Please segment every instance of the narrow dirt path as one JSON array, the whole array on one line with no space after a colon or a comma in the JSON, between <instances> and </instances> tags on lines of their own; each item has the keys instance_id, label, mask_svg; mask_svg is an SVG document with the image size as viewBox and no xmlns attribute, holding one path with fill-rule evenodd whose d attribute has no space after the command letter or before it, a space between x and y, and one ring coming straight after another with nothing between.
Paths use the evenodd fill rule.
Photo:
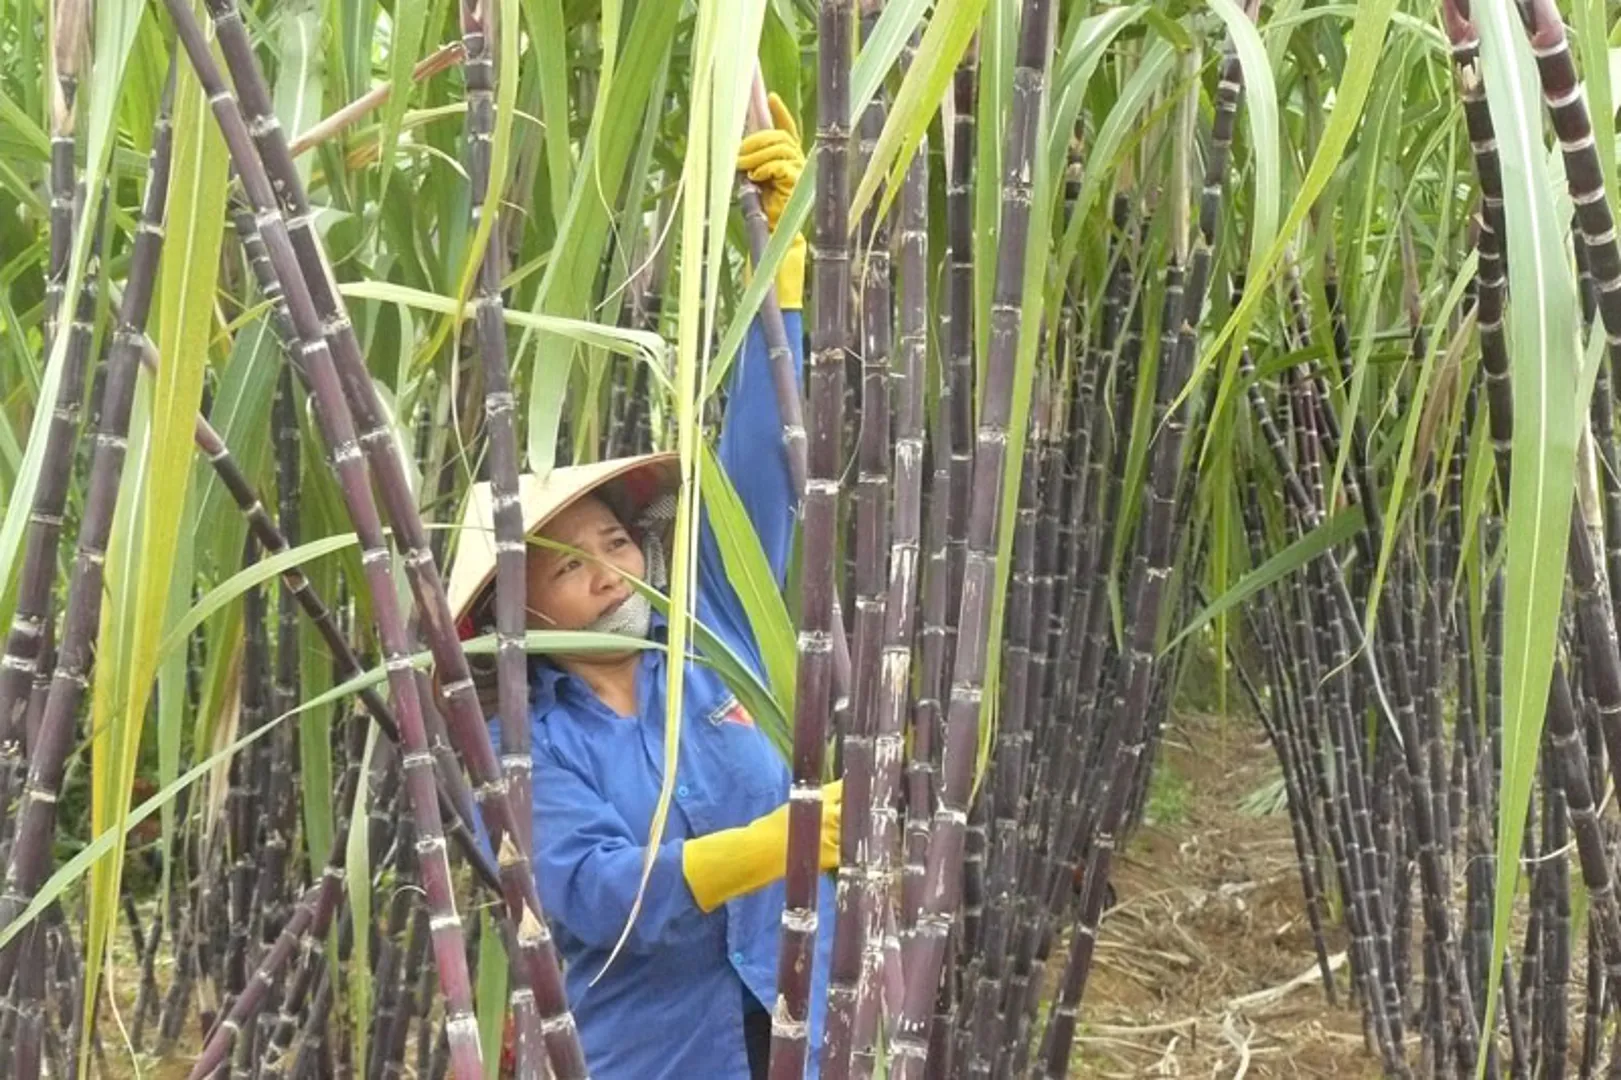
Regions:
<instances>
[{"instance_id":1,"label":"narrow dirt path","mask_svg":"<svg viewBox=\"0 0 1621 1080\"><path fill-rule=\"evenodd\" d=\"M1378 1061L1365 1049L1359 1016L1346 1002L1343 933L1330 933L1327 946L1335 969L1337 1005L1330 1005L1321 984L1274 756L1257 725L1245 718L1176 714L1165 734L1145 820L1113 875L1119 902L1102 924L1098 961L1085 1001L1083 1029L1070 1075L1077 1077L1377 1077Z\"/></svg>"}]
</instances>

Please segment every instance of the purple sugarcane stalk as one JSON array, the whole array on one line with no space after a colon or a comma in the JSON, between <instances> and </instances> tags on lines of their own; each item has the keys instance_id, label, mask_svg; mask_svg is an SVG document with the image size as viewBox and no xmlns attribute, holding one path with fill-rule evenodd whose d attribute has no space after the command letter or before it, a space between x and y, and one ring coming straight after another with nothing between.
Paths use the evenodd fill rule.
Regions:
<instances>
[{"instance_id":1,"label":"purple sugarcane stalk","mask_svg":"<svg viewBox=\"0 0 1621 1080\"><path fill-rule=\"evenodd\" d=\"M145 194L130 260L129 286L121 304L108 362L86 496L56 664L17 813L16 833L0 893L0 926L14 922L43 883L50 866L57 799L74 738L76 713L87 687L101 611L105 555L122 474L138 367L139 347L156 282L162 240L172 143L169 108L162 107L155 125ZM22 941L18 938L0 952L0 986L9 986ZM47 470L68 474L72 456L63 456Z\"/></svg>"},{"instance_id":2,"label":"purple sugarcane stalk","mask_svg":"<svg viewBox=\"0 0 1621 1080\"><path fill-rule=\"evenodd\" d=\"M984 383L973 463L973 487L977 494L970 509L958 641L953 662L939 800L928 846L921 911L916 930L916 963L906 963L906 992L890 1045L890 1074L900 1080L921 1077L927 1055L939 978L960 901L965 839L977 747L1000 519L1001 492L1013 398L1033 166L1052 30L1050 0L1026 0L1023 7L1008 127L1004 140L1001 223Z\"/></svg>"},{"instance_id":3,"label":"purple sugarcane stalk","mask_svg":"<svg viewBox=\"0 0 1621 1080\"><path fill-rule=\"evenodd\" d=\"M778 996L773 1008L769 1075L772 1080L797 1080L803 1075L808 1051L809 1003L817 932L823 766L831 700L835 568L840 480L844 368L848 351L850 270L848 227L848 159L852 33L852 0L822 0L819 13L818 130L819 179L812 235L815 311L808 376L807 477L804 493L800 623L784 907L778 961Z\"/></svg>"},{"instance_id":4,"label":"purple sugarcane stalk","mask_svg":"<svg viewBox=\"0 0 1621 1080\"><path fill-rule=\"evenodd\" d=\"M358 431L357 442L376 474L377 487L403 554L404 571L416 603L418 619L440 673L451 738L475 780L474 794L496 851L508 911L517 928L517 940L547 1036L548 1052L560 1080L580 1080L587 1072L572 1017L568 1011L560 964L540 907L529 852L524 846L492 743L404 464L315 228L311 207L282 132L271 109L268 91L234 0L211 0L208 6L220 46L253 125L253 145L236 167L263 176L270 203L252 199L261 218L283 223L291 259L284 264L267 234L265 240L306 349L322 339ZM310 301L309 320L301 324L294 289ZM175 17L196 24L188 11ZM289 212L285 220L277 208L283 203Z\"/></svg>"}]
</instances>

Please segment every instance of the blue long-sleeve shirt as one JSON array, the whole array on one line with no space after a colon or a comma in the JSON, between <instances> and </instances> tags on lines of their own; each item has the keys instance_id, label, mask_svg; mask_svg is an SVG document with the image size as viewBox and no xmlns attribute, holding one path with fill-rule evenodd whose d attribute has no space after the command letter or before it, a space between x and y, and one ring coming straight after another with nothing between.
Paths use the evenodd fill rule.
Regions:
<instances>
[{"instance_id":1,"label":"blue long-sleeve shirt","mask_svg":"<svg viewBox=\"0 0 1621 1080\"><path fill-rule=\"evenodd\" d=\"M744 990L769 1010L776 998L778 940L785 895L782 881L702 913L681 872L683 844L690 838L745 824L785 803L792 778L787 767L720 677L705 665L687 662L675 794L642 903L621 953L598 978L629 917L639 884L651 821L663 778L668 656L664 650L644 650L639 659L636 716L621 716L604 704L583 681L539 659L531 667L531 722L533 749L534 862L539 894L566 966L567 991L594 1080L749 1080L743 1029ZM784 582L792 541L794 499L764 336L756 321L733 375L718 456L746 510L780 586ZM729 584L709 517L701 525L696 596L696 616L763 677L763 661L742 604ZM817 1076L833 918L832 879L822 876L806 1075ZM784 313L796 371L802 369L800 314ZM666 624L655 618L654 636L662 640Z\"/></svg>"}]
</instances>

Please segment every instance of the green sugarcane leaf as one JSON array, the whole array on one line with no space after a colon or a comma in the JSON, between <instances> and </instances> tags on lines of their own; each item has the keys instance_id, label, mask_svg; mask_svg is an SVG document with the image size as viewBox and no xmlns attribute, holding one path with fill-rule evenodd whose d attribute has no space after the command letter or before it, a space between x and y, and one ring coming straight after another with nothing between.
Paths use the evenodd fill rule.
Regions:
<instances>
[{"instance_id":1,"label":"green sugarcane leaf","mask_svg":"<svg viewBox=\"0 0 1621 1080\"><path fill-rule=\"evenodd\" d=\"M760 45L760 66L762 77L768 90L779 95L791 114L797 117L803 115L799 83L802 71L797 24L792 11L778 2L768 6L762 31ZM889 8L898 5L886 5L886 15Z\"/></svg>"},{"instance_id":2,"label":"green sugarcane leaf","mask_svg":"<svg viewBox=\"0 0 1621 1080\"><path fill-rule=\"evenodd\" d=\"M335 829L334 807L328 793L334 790L333 750L329 735L334 721L333 706L321 704L307 709L299 715L299 765L302 788L303 843L310 866L320 866L331 854ZM329 649L311 619L299 619L299 635L301 694L304 699L318 699L333 685L333 664ZM330 603L338 596L340 561L337 557L317 557L306 560L301 568L317 594ZM301 499L299 540L342 532L348 521L328 518L319 502ZM308 438L300 438L304 488L314 483L313 473L327 472Z\"/></svg>"},{"instance_id":3,"label":"green sugarcane leaf","mask_svg":"<svg viewBox=\"0 0 1621 1080\"><path fill-rule=\"evenodd\" d=\"M1081 189L1072 208L1058 252L1053 297L1057 295L1082 244L1086 223L1091 217L1093 207L1112 182L1117 163L1130 147L1136 134L1148 125L1140 121L1141 114L1152 105L1164 81L1174 70L1176 52L1166 41L1156 41L1147 48L1088 149L1087 159L1091 166L1084 170Z\"/></svg>"},{"instance_id":4,"label":"green sugarcane leaf","mask_svg":"<svg viewBox=\"0 0 1621 1080\"><path fill-rule=\"evenodd\" d=\"M907 71L850 204L850 221L857 222L881 184L887 182L883 199L879 205L879 216L887 215L889 206L899 189L901 179L925 133L957 65L968 48L986 8L987 0L938 0L913 62Z\"/></svg>"},{"instance_id":5,"label":"green sugarcane leaf","mask_svg":"<svg viewBox=\"0 0 1621 1080\"><path fill-rule=\"evenodd\" d=\"M1301 10L1298 3L1290 3L1286 12L1280 4L1261 29L1262 35L1269 39L1268 49L1275 65L1281 62L1281 49L1293 31L1303 25L1325 18L1352 20L1358 15L1358 5L1346 3L1332 3L1317 5ZM1392 15L1392 27L1418 39L1437 60L1446 57L1450 54L1450 46L1442 30L1431 23L1409 13L1398 11Z\"/></svg>"},{"instance_id":6,"label":"green sugarcane leaf","mask_svg":"<svg viewBox=\"0 0 1621 1080\"><path fill-rule=\"evenodd\" d=\"M705 462L703 504L709 516L729 582L743 605L763 661L773 696L787 716L793 714L796 685L797 656L795 628L781 591L744 507L712 448L704 443Z\"/></svg>"},{"instance_id":7,"label":"green sugarcane leaf","mask_svg":"<svg viewBox=\"0 0 1621 1080\"><path fill-rule=\"evenodd\" d=\"M1611 77L1610 51L1606 36L1606 7L1602 0L1575 0L1571 7L1574 45L1580 56L1589 116L1602 179L1613 211L1616 205L1617 187L1615 110Z\"/></svg>"},{"instance_id":8,"label":"green sugarcane leaf","mask_svg":"<svg viewBox=\"0 0 1621 1080\"><path fill-rule=\"evenodd\" d=\"M720 180L712 175L710 146L716 121L714 94L718 12L714 6L701 7L694 30L686 153L681 172L679 295L677 314L677 348L673 404L681 484L677 497L670 568L664 740L661 785L649 826L640 881L623 930L605 962L592 978L593 986L616 960L638 915L662 837L674 791L684 707L685 655L689 613L694 610L693 593L699 516L693 503L698 492L699 445L700 435L697 416L700 342L709 324L703 291L706 220L711 182L723 183L729 196L733 181L729 162Z\"/></svg>"},{"instance_id":9,"label":"green sugarcane leaf","mask_svg":"<svg viewBox=\"0 0 1621 1080\"><path fill-rule=\"evenodd\" d=\"M1242 68L1244 83L1243 113L1249 130L1255 173L1255 189L1249 222L1250 244L1248 275L1253 276L1259 272L1266 251L1271 247L1277 232L1278 208L1281 195L1281 149L1278 125L1279 109L1271 62L1255 25L1234 0L1208 0L1212 9L1223 21Z\"/></svg>"},{"instance_id":10,"label":"green sugarcane leaf","mask_svg":"<svg viewBox=\"0 0 1621 1080\"><path fill-rule=\"evenodd\" d=\"M1228 357L1212 410L1222 413L1236 388L1239 351L1246 342L1258 308L1287 247L1330 180L1362 116L1397 0L1371 0L1358 7L1345 68L1334 98L1334 107L1290 210L1269 249L1247 277L1242 297L1213 339L1203 348L1193 375L1176 402L1201 380L1225 347Z\"/></svg>"},{"instance_id":11,"label":"green sugarcane leaf","mask_svg":"<svg viewBox=\"0 0 1621 1080\"><path fill-rule=\"evenodd\" d=\"M416 92L412 76L412 70L422 48L428 13L428 0L394 0L388 71L392 90L382 108L379 139L379 171L377 200L380 205L386 200L390 179L393 173L395 154L391 151L398 141L401 122Z\"/></svg>"},{"instance_id":12,"label":"green sugarcane leaf","mask_svg":"<svg viewBox=\"0 0 1621 1080\"><path fill-rule=\"evenodd\" d=\"M264 558L241 570L209 592L165 633L157 649L159 656L180 649L193 630L211 616L252 588L269 581L288 569L327 554L355 546L358 542L353 532L313 540Z\"/></svg>"},{"instance_id":13,"label":"green sugarcane leaf","mask_svg":"<svg viewBox=\"0 0 1621 1080\"><path fill-rule=\"evenodd\" d=\"M480 932L476 974L475 1007L480 1041L484 1051L483 1063L485 1080L498 1080L501 1068L501 1050L508 1009L508 959L502 942L500 925L492 918L489 907L479 911Z\"/></svg>"},{"instance_id":14,"label":"green sugarcane leaf","mask_svg":"<svg viewBox=\"0 0 1621 1080\"><path fill-rule=\"evenodd\" d=\"M10 157L12 147L24 149L29 156L39 163L45 163L49 157L50 139L46 132L0 86L0 131L4 131Z\"/></svg>"},{"instance_id":15,"label":"green sugarcane leaf","mask_svg":"<svg viewBox=\"0 0 1621 1080\"><path fill-rule=\"evenodd\" d=\"M1358 281L1351 282L1347 292L1353 299L1346 302L1362 312L1352 362L1351 383L1340 418L1343 425L1358 415L1372 368L1370 362L1376 337L1378 305L1373 303L1355 305L1354 298L1367 288L1376 296L1394 263L1399 230L1387 229L1371 274L1361 276L1365 286ZM1367 149L1362 151L1358 162L1359 168L1364 160L1376 160L1391 152L1396 142L1390 136L1390 103L1401 101L1401 80L1391 77L1375 108L1371 109L1362 139ZM1366 266L1365 245L1374 234L1375 211L1385 194L1384 185L1375 182L1371 174L1353 179L1352 190L1361 187L1365 192L1353 258ZM1351 440L1341 440L1327 488L1327 498L1332 503L1339 498L1352 447ZM1393 67L1400 69L1400 57L1393 60Z\"/></svg>"},{"instance_id":16,"label":"green sugarcane leaf","mask_svg":"<svg viewBox=\"0 0 1621 1080\"><path fill-rule=\"evenodd\" d=\"M173 157L165 239L157 301L159 365L152 396L149 432L140 466L145 475L138 511L141 532L139 572L134 576L133 606L127 614L128 651L123 657L124 684L117 690L122 703L109 736L118 743L109 762L113 771L96 782L107 785L103 805L114 823L126 812L149 701L160 658L157 650L170 600L170 579L178 549L190 478L194 428L207 360L225 209L228 162L224 144L203 90L188 68L181 74L175 97ZM123 863L122 838L108 862L97 867L96 878L109 891L93 890L86 932L86 1027L90 1026L103 959L117 918ZM109 822L104 818L95 822L98 831Z\"/></svg>"},{"instance_id":17,"label":"green sugarcane leaf","mask_svg":"<svg viewBox=\"0 0 1621 1080\"><path fill-rule=\"evenodd\" d=\"M1402 405L1407 414L1398 458L1383 511L1383 519L1388 525L1383 531L1378 561L1369 591L1367 611L1364 620L1365 631L1371 636L1376 618L1382 583L1389 567L1389 560L1401 531L1393 525L1402 512L1403 498L1414 467L1413 455L1438 359L1438 348L1443 338L1442 333L1432 332L1411 395ZM1478 262L1478 251L1471 251L1455 278L1440 312L1433 321L1436 328L1444 330L1468 286L1473 280Z\"/></svg>"},{"instance_id":18,"label":"green sugarcane leaf","mask_svg":"<svg viewBox=\"0 0 1621 1080\"><path fill-rule=\"evenodd\" d=\"M331 48L337 60L334 66L341 78L342 100L353 100L366 91L370 85L372 46L377 8L368 0L329 0L329 24L337 29L331 36Z\"/></svg>"},{"instance_id":19,"label":"green sugarcane leaf","mask_svg":"<svg viewBox=\"0 0 1621 1080\"><path fill-rule=\"evenodd\" d=\"M179 776L188 696L186 692L188 658L184 650L177 650L160 660L157 672L156 738L158 763L157 786L162 789ZM168 625L180 617L190 602L192 585L195 580L195 552L197 535L202 531L198 512L201 501L194 484L189 490L185 527L181 530L172 572L165 620ZM172 851L177 823L174 805L166 803L161 812L160 831L162 850ZM165 907L170 901L171 860L164 860L161 873L162 883L159 894Z\"/></svg>"},{"instance_id":20,"label":"green sugarcane leaf","mask_svg":"<svg viewBox=\"0 0 1621 1080\"><path fill-rule=\"evenodd\" d=\"M531 43L535 51L539 72L542 116L545 122L544 143L553 221L560 225L564 218L572 182L573 162L569 139L569 111L567 29L561 0L527 0L524 7Z\"/></svg>"},{"instance_id":21,"label":"green sugarcane leaf","mask_svg":"<svg viewBox=\"0 0 1621 1080\"><path fill-rule=\"evenodd\" d=\"M349 906L351 925L357 928L372 928L372 870L369 847L369 805L371 801L371 768L381 729L375 724L368 728L365 747L358 769L345 850L346 900ZM368 1058L368 1036L371 1025L363 1019L370 1016L373 985L371 965L369 960L371 935L368 931L353 933L346 981L348 1012L357 1021L349 1025L353 1048L353 1059L358 1069L364 1068Z\"/></svg>"},{"instance_id":22,"label":"green sugarcane leaf","mask_svg":"<svg viewBox=\"0 0 1621 1080\"><path fill-rule=\"evenodd\" d=\"M144 456L134 454L122 471L106 554L90 705L90 822L92 831L110 831L127 803L130 789L118 787L124 773L128 726L141 721L126 715L124 695L134 642L134 623L144 532L139 511L148 474ZM87 889L86 948L97 948L103 958L117 912L119 892L117 878L122 860L103 860L91 867ZM151 422L151 384L142 378L136 386L128 430L129 445L140 447L146 440ZM99 981L99 963L89 963L84 977ZM81 1039L81 1053L89 1049Z\"/></svg>"},{"instance_id":23,"label":"green sugarcane leaf","mask_svg":"<svg viewBox=\"0 0 1621 1080\"><path fill-rule=\"evenodd\" d=\"M325 58L322 51L323 28L317 0L294 0L282 6L278 14L279 46L277 52L278 66L273 90L275 114L284 132L301 134L314 126L321 117ZM295 171L307 189L313 166L313 157L301 154L295 161ZM385 112L409 94L394 93L384 107ZM390 156L383 155L384 169ZM391 140L381 143L385 146L393 145Z\"/></svg>"},{"instance_id":24,"label":"green sugarcane leaf","mask_svg":"<svg viewBox=\"0 0 1621 1080\"><path fill-rule=\"evenodd\" d=\"M597 97L585 146L553 250L531 311L536 314L579 319L591 314L592 295L610 230L611 212L641 128L628 118L640 118L649 107L649 93L673 42L680 4L637 4L617 64L618 72L611 85ZM532 353L525 449L530 468L541 474L549 472L554 459L564 394L573 365L573 345L538 327L526 326L517 348L515 367Z\"/></svg>"},{"instance_id":25,"label":"green sugarcane leaf","mask_svg":"<svg viewBox=\"0 0 1621 1080\"><path fill-rule=\"evenodd\" d=\"M503 311L506 321L527 331L539 331L590 346L641 359L649 364L650 370L663 386L668 387L667 343L655 333L585 321L580 319L533 313L508 308ZM449 315L456 313L456 303L453 298L383 281L366 280L343 283L339 291L346 297L378 300Z\"/></svg>"},{"instance_id":26,"label":"green sugarcane leaf","mask_svg":"<svg viewBox=\"0 0 1621 1080\"><path fill-rule=\"evenodd\" d=\"M1187 638L1224 614L1231 611L1268 587L1306 566L1313 560L1354 537L1364 525L1363 508L1353 505L1338 512L1243 576L1227 591L1208 604L1163 646L1159 655L1168 655Z\"/></svg>"},{"instance_id":27,"label":"green sugarcane leaf","mask_svg":"<svg viewBox=\"0 0 1621 1080\"><path fill-rule=\"evenodd\" d=\"M233 458L244 476L254 483L263 477L271 449L270 412L277 370L281 362L280 345L266 320L260 319L238 334L220 376L208 419L232 452ZM208 529L199 537L198 568L203 573L219 579L237 570L248 526L228 490L209 463L199 460L194 467L198 474L194 482L202 497L200 520L210 523Z\"/></svg>"},{"instance_id":28,"label":"green sugarcane leaf","mask_svg":"<svg viewBox=\"0 0 1621 1080\"><path fill-rule=\"evenodd\" d=\"M992 0L986 5L979 29L975 99L973 181L970 194L973 208L973 313L971 319L976 370L988 347L991 302L1001 225L1000 186L1003 140L1000 134L1005 128L1011 89L1020 5L1019 0ZM977 420L980 404L979 383L977 379L972 414Z\"/></svg>"},{"instance_id":29,"label":"green sugarcane leaf","mask_svg":"<svg viewBox=\"0 0 1621 1080\"><path fill-rule=\"evenodd\" d=\"M1062 168L1068 154L1076 117L1083 103L1095 71L1120 33L1153 10L1146 3L1119 8L1077 22L1073 36L1063 51L1063 58L1053 71L1046 144L1050 168ZM1054 290L1063 288L1064 275L1055 274Z\"/></svg>"},{"instance_id":30,"label":"green sugarcane leaf","mask_svg":"<svg viewBox=\"0 0 1621 1080\"><path fill-rule=\"evenodd\" d=\"M1484 0L1473 9L1481 40L1486 94L1496 132L1504 188L1510 297L1509 338L1515 416L1506 533L1502 756L1493 941L1485 1015L1494 1016L1520 863L1520 839L1535 777L1546 703L1556 651L1579 432L1585 427L1586 403L1578 395L1579 319L1577 299L1542 143L1541 97L1531 52L1508 0ZM1483 1077L1490 1040L1483 1040L1475 1072Z\"/></svg>"}]
</instances>

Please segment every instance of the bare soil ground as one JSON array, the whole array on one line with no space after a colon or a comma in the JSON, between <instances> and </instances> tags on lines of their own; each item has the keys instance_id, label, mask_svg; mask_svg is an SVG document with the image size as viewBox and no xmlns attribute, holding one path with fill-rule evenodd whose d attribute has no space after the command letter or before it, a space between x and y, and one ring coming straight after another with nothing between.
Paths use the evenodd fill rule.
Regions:
<instances>
[{"instance_id":1,"label":"bare soil ground","mask_svg":"<svg viewBox=\"0 0 1621 1080\"><path fill-rule=\"evenodd\" d=\"M1358 1014L1346 1002L1343 934L1330 932L1327 950L1336 967L1336 1006L1328 1004L1320 979L1286 814L1260 814L1244 803L1279 778L1275 760L1257 725L1247 719L1177 714L1165 734L1146 817L1113 874L1119 904L1104 920L1095 970L1082 1005L1083 1026L1070 1075L1077 1077L1378 1077L1378 1061L1365 1047Z\"/></svg>"}]
</instances>

